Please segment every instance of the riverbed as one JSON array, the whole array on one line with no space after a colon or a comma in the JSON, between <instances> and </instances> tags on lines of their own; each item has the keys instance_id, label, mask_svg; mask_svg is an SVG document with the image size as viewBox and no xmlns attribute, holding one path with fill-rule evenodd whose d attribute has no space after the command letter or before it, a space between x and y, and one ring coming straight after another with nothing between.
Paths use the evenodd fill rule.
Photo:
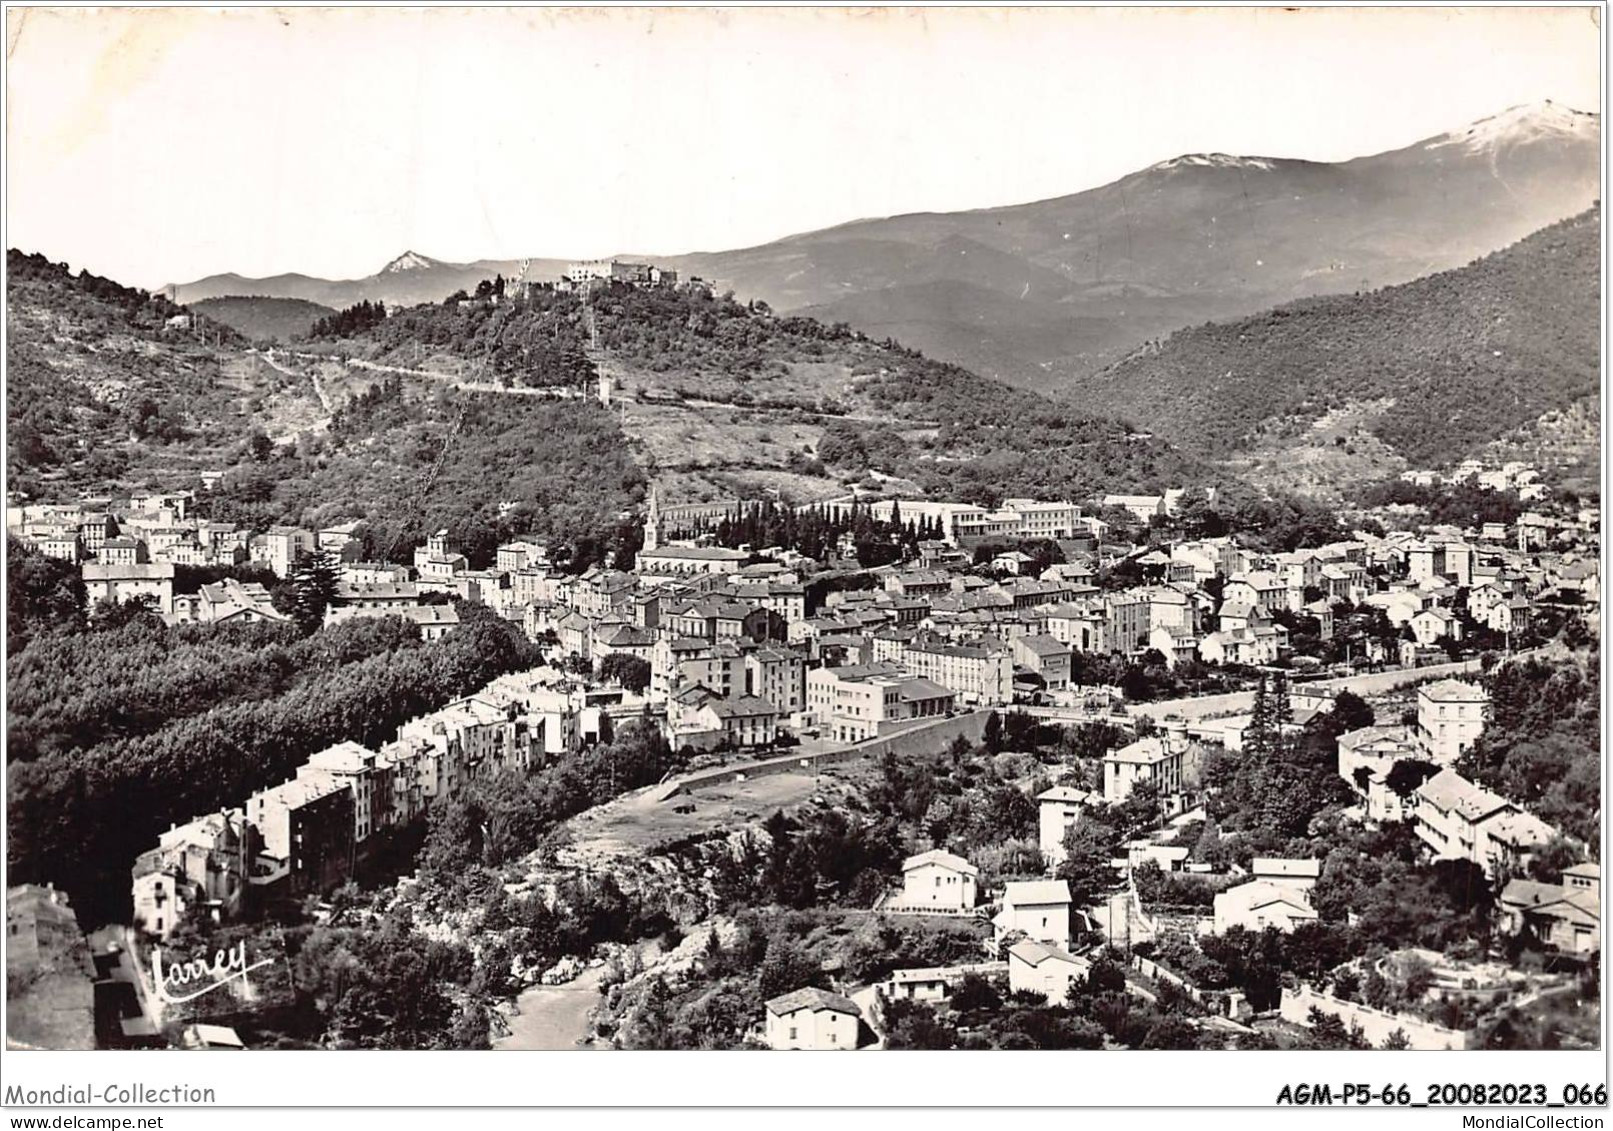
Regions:
<instances>
[{"instance_id":1,"label":"riverbed","mask_svg":"<svg viewBox=\"0 0 1613 1131\"><path fill-rule=\"evenodd\" d=\"M588 969L570 982L553 986L534 986L522 992L517 999L517 1014L509 1019L511 1033L492 1042L494 1050L553 1051L571 1051L593 1049L599 1046L580 1043L590 1032L589 1014L601 1002L600 985L605 972L602 966Z\"/></svg>"}]
</instances>

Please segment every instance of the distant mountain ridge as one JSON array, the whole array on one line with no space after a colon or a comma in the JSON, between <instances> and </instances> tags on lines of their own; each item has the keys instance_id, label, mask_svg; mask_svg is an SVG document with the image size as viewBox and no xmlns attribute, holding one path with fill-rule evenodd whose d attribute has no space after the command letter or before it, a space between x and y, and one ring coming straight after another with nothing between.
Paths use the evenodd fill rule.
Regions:
<instances>
[{"instance_id":1,"label":"distant mountain ridge","mask_svg":"<svg viewBox=\"0 0 1613 1131\"><path fill-rule=\"evenodd\" d=\"M512 279L520 273L524 261L532 278L550 279L558 276L567 261L550 259L518 260L479 260L468 263L446 262L408 250L388 263L374 275L358 279L330 280L294 273L262 278L249 278L231 273L210 276L185 284L171 284L161 289L174 301L188 306L212 298L245 296L300 299L339 311L360 301L379 301L391 305L410 305L439 301L458 290L473 290L478 282L501 274Z\"/></svg>"},{"instance_id":2,"label":"distant mountain ridge","mask_svg":"<svg viewBox=\"0 0 1613 1131\"><path fill-rule=\"evenodd\" d=\"M1370 443L1414 466L1448 466L1512 432L1528 431L1542 416L1576 410L1595 414L1600 377L1600 213L1593 210L1538 231L1516 244L1459 268L1365 294L1308 298L1245 318L1184 329L1079 382L1067 395L1071 405L1101 404L1189 451L1224 459L1258 451L1280 460L1300 447L1316 445L1315 426L1347 420L1349 429L1329 431L1328 444L1343 447Z\"/></svg>"},{"instance_id":3,"label":"distant mountain ridge","mask_svg":"<svg viewBox=\"0 0 1613 1131\"><path fill-rule=\"evenodd\" d=\"M379 274L385 275L418 270L433 270L448 266L438 261L411 251L406 251L385 266Z\"/></svg>"},{"instance_id":4,"label":"distant mountain ridge","mask_svg":"<svg viewBox=\"0 0 1613 1131\"><path fill-rule=\"evenodd\" d=\"M1313 295L1371 290L1462 265L1591 206L1600 196L1600 116L1545 103L1519 107L1392 151L1338 163L1206 153L1176 156L1099 187L1055 199L955 213L924 213L855 221L745 249L649 258L773 306L897 339L985 375L1048 390L1095 371L1148 340L1203 321L1236 317ZM290 274L263 281L217 276L172 288L177 302L242 292L298 297L340 308L362 299L401 303L436 301L496 273L516 274L520 260L443 263L409 252L393 263L417 258L425 264L340 283ZM564 261L533 259L532 277L555 278Z\"/></svg>"},{"instance_id":5,"label":"distant mountain ridge","mask_svg":"<svg viewBox=\"0 0 1613 1131\"><path fill-rule=\"evenodd\" d=\"M988 375L1051 389L1117 358L1144 341L1207 320L1239 316L1311 295L1375 289L1464 264L1590 206L1600 195L1600 117L1548 105L1518 108L1397 150L1334 164L1265 156L1182 154L1090 191L1006 208L861 221L743 251L685 258L676 265L827 321L844 320L872 335L887 334Z\"/></svg>"}]
</instances>

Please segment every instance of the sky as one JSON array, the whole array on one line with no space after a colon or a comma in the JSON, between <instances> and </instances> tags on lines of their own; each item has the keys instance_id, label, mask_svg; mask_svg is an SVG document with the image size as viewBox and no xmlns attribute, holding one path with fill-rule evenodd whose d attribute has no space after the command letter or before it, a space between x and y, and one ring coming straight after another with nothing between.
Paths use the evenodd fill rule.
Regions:
<instances>
[{"instance_id":1,"label":"sky","mask_svg":"<svg viewBox=\"0 0 1613 1131\"><path fill-rule=\"evenodd\" d=\"M1592 9L748 9L433 10L429 9L37 9L8 11L6 244L150 288L229 270L255 277L294 271L334 279L369 275L406 249L447 261L736 249L862 217L1004 205L1080 192L1179 153L1209 152L1335 160L1393 149L1516 105L1546 100L1598 111L1600 31Z\"/></svg>"}]
</instances>

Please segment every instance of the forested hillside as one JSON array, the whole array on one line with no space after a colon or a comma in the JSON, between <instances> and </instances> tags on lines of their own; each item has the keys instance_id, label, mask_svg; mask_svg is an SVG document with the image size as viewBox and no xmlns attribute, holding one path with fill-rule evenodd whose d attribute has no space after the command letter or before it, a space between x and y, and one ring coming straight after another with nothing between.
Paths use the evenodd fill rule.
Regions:
<instances>
[{"instance_id":1,"label":"forested hillside","mask_svg":"<svg viewBox=\"0 0 1613 1131\"><path fill-rule=\"evenodd\" d=\"M315 322L334 313L331 308L301 299L233 295L202 300L192 304L191 309L232 328L245 337L255 341L288 342L305 334Z\"/></svg>"},{"instance_id":2,"label":"forested hillside","mask_svg":"<svg viewBox=\"0 0 1613 1131\"><path fill-rule=\"evenodd\" d=\"M366 304L320 318L290 352L258 353L236 332L198 316L170 325L182 308L36 258L17 255L10 307L13 487L40 502L153 487L196 488L202 470L223 472L221 484L197 498L204 516L261 530L280 523L314 527L359 518L365 555L403 560L430 531L445 527L477 566L488 564L498 541L528 535L547 539L576 566L631 555L647 481L655 478L672 501L714 491L756 498L773 487L787 502L840 496L857 481L987 503L1018 494L1085 499L1111 491L1152 490L1224 478L1203 465L1102 415L1067 408L885 341L704 291L613 287L588 299L539 286L518 298L495 278L467 296L394 313ZM580 395L602 371L613 377L625 415Z\"/></svg>"},{"instance_id":3,"label":"forested hillside","mask_svg":"<svg viewBox=\"0 0 1613 1131\"><path fill-rule=\"evenodd\" d=\"M1599 386L1600 212L1591 211L1538 232L1518 244L1458 269L1370 293L1306 300L1241 320L1186 329L1073 387L1066 396L1077 405L1102 404L1185 447L1218 457L1283 442L1332 410L1360 408L1368 415L1367 431L1414 465L1444 466L1477 451L1493 439L1596 394Z\"/></svg>"},{"instance_id":4,"label":"forested hillside","mask_svg":"<svg viewBox=\"0 0 1613 1131\"><path fill-rule=\"evenodd\" d=\"M10 489L27 500L62 501L84 493L117 495L139 486L197 489L202 469L225 472L222 485L197 500L203 514L260 530L277 523L315 525L364 518L369 550L405 559L424 534L446 525L480 566L500 538L531 534L579 546L585 561L608 551L619 526L642 496L644 479L610 416L592 404L476 394L433 383L401 384L383 374L361 374L360 393L325 406L318 382L288 365L249 351L249 343L235 331L155 296L13 251L7 315Z\"/></svg>"},{"instance_id":5,"label":"forested hillside","mask_svg":"<svg viewBox=\"0 0 1613 1131\"><path fill-rule=\"evenodd\" d=\"M428 649L414 626L395 620L358 620L299 637L295 630L276 626L166 626L149 613L86 621L53 608L31 619L29 646L7 657L8 871L12 883L52 882L67 890L85 923L121 920L127 913L129 870L136 856L173 824L225 806L240 805L251 792L283 782L309 754L346 739L374 746L393 739L400 724L476 689L498 675L535 664L540 655L516 626L477 606L466 605L463 624ZM11 571L39 555L15 545L8 554ZM35 570L36 581L49 585L48 574Z\"/></svg>"},{"instance_id":6,"label":"forested hillside","mask_svg":"<svg viewBox=\"0 0 1613 1131\"><path fill-rule=\"evenodd\" d=\"M377 364L426 367L476 381L519 386L583 386L603 369L617 380L622 397L641 406L628 413L628 431L648 434L650 471L677 460L708 468L726 459L828 482L831 494L870 470L906 478L934 493L989 502L1017 493L1082 498L1109 491L1160 488L1204 477L1204 466L1101 415L1078 411L840 325L774 315L763 303L743 304L696 289L642 289L617 285L591 298L540 288L523 297L413 307L324 347ZM736 457L719 450L723 440L686 427L660 447L654 440L659 418L694 404L707 420L757 428L756 442ZM787 450L767 433L794 424L803 442ZM590 317L599 343L595 349L589 331Z\"/></svg>"},{"instance_id":7,"label":"forested hillside","mask_svg":"<svg viewBox=\"0 0 1613 1131\"><path fill-rule=\"evenodd\" d=\"M279 522L315 526L360 518L365 557L406 561L428 534L443 527L477 568L489 567L498 541L529 535L552 540L561 554L574 549L579 568L622 546L616 543L646 491L644 475L632 459L613 418L596 404L469 392L444 387L419 397L398 380L378 376L369 390L339 408L325 432L285 446L258 446L258 456L229 471L220 487L198 501L211 517L260 529Z\"/></svg>"},{"instance_id":8,"label":"forested hillside","mask_svg":"<svg viewBox=\"0 0 1613 1131\"><path fill-rule=\"evenodd\" d=\"M245 406L222 379L221 349L243 344L234 330L204 318L169 326L187 312L164 299L84 272L74 276L65 265L12 250L8 254L6 381L9 485L12 492L34 493L53 485L99 489L127 474L131 467L180 447L193 452L223 447L239 437Z\"/></svg>"}]
</instances>

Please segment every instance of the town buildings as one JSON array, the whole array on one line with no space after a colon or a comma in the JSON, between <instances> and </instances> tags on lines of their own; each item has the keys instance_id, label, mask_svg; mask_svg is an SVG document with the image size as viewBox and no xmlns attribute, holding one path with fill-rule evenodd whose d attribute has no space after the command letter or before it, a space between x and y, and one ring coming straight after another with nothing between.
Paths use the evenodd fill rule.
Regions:
<instances>
[{"instance_id":1,"label":"town buildings","mask_svg":"<svg viewBox=\"0 0 1613 1131\"><path fill-rule=\"evenodd\" d=\"M1557 836L1556 830L1524 811L1520 806L1464 778L1451 769L1444 769L1417 787L1414 797L1414 831L1435 859L1464 860L1480 866L1488 874L1525 867L1533 854Z\"/></svg>"},{"instance_id":2,"label":"town buildings","mask_svg":"<svg viewBox=\"0 0 1613 1131\"><path fill-rule=\"evenodd\" d=\"M1257 933L1269 927L1288 933L1301 924L1319 921L1319 915L1302 896L1266 881L1255 880L1216 894L1214 898L1214 929L1219 935L1237 927Z\"/></svg>"},{"instance_id":3,"label":"town buildings","mask_svg":"<svg viewBox=\"0 0 1613 1131\"><path fill-rule=\"evenodd\" d=\"M329 892L352 873L354 861L354 801L345 783L326 777L298 778L252 795L247 802L248 819L261 837L261 848L253 866L253 881L261 884L284 880L292 894Z\"/></svg>"},{"instance_id":4,"label":"town buildings","mask_svg":"<svg viewBox=\"0 0 1613 1131\"><path fill-rule=\"evenodd\" d=\"M1284 553L1257 552L1233 539L1171 543L1164 530L1151 544L1104 546L1077 506L1009 500L1000 507L936 509L953 540L1023 537L1071 541L1067 559L1034 576L1035 555L992 547L979 566L942 544L853 579L877 588L825 591L815 566L781 552L668 543L666 518L633 569L558 569L543 546L523 538L504 544L480 570L440 530L413 552L413 565L347 561L328 623L393 614L415 622L429 642L487 610L521 624L581 686L591 683L603 662L630 656L650 665L649 684L621 697L615 713L562 684L488 703L465 701L411 723L374 751L346 743L310 757L289 780L164 835L131 877L137 923L160 938L194 912L227 921L248 901L322 892L351 875L371 845L500 768L526 769L598 735L609 720L648 714L678 747L732 750L739 760L797 734L825 744L866 742L969 709L1005 710L1030 688L1069 693L1077 675L1156 649L1168 665L1240 666L1285 662L1308 631L1278 624L1315 620L1324 640L1336 611L1341 624L1362 601L1423 642L1460 641L1458 608L1498 633L1522 631L1543 592L1593 600L1599 574L1594 561L1536 548L1534 563L1479 538L1371 538ZM1556 832L1519 807L1446 771L1408 792L1390 785L1395 766L1421 758L1451 768L1482 734L1487 699L1477 684L1442 679L1417 691L1417 727L1370 727L1339 738L1339 773L1361 800L1351 819L1412 821L1431 858L1469 860L1498 876L1524 865ZM280 527L261 534L185 525L176 513L129 520L96 510L70 522L54 514L32 540L64 560L76 561L99 600L148 596L173 617L210 623L280 619L264 585L229 577L177 598L172 585L176 565L252 555L283 572L313 547L356 556L360 531L350 522L312 532ZM1195 791L1196 746L1178 726L1126 744L1104 756L1102 796L1065 784L1038 794L1038 842L1049 869L1061 863L1065 835L1095 803L1123 804L1145 782L1172 805ZM1010 886L996 922L1012 975L1052 996L1070 977L1068 901L1055 888ZM1316 918L1304 887L1256 865L1249 880L1215 900L1215 927L1290 928ZM973 866L940 850L909 859L898 903L967 915L978 901ZM1578 948L1590 897L1563 884L1559 893L1519 889L1512 914L1519 929ZM1196 738L1218 732L1235 751L1239 719L1198 720ZM1074 711L1081 695L1048 695L1041 700ZM987 569L991 557L1017 575L1006 578ZM1465 605L1454 586L1470 579Z\"/></svg>"},{"instance_id":5,"label":"town buildings","mask_svg":"<svg viewBox=\"0 0 1613 1131\"><path fill-rule=\"evenodd\" d=\"M234 578L226 578L216 583L202 585L195 601L188 604L194 614L194 619L203 623L288 623L291 618L274 607L270 593L262 584L251 582L242 582ZM176 616L180 611L180 599L176 598L174 610Z\"/></svg>"},{"instance_id":6,"label":"town buildings","mask_svg":"<svg viewBox=\"0 0 1613 1131\"><path fill-rule=\"evenodd\" d=\"M1050 635L1038 633L1013 637L1010 645L1015 662L1037 676L1048 689L1059 690L1070 686L1072 648Z\"/></svg>"},{"instance_id":7,"label":"town buildings","mask_svg":"<svg viewBox=\"0 0 1613 1131\"><path fill-rule=\"evenodd\" d=\"M594 285L616 283L638 286L676 286L679 278L677 271L650 264L611 259L573 261L565 267L561 280L575 289Z\"/></svg>"},{"instance_id":8,"label":"town buildings","mask_svg":"<svg viewBox=\"0 0 1613 1131\"><path fill-rule=\"evenodd\" d=\"M554 689L532 672L499 677L479 692L402 725L395 741L372 750L353 742L339 742L306 758L290 780L247 796L242 807L206 814L169 830L133 865L131 893L136 927L164 939L188 916L204 915L213 922L227 922L253 908L328 892L348 879L387 835L421 820L433 806L458 796L474 779L507 771L529 773L552 756L579 748L585 737L581 720L589 713L580 696Z\"/></svg>"},{"instance_id":9,"label":"town buildings","mask_svg":"<svg viewBox=\"0 0 1613 1131\"><path fill-rule=\"evenodd\" d=\"M241 913L258 842L255 830L247 823L244 810L236 809L209 814L175 827L159 837L157 847L138 857L133 869L132 897L135 926L164 939L188 916L201 916L214 923L223 922Z\"/></svg>"},{"instance_id":10,"label":"town buildings","mask_svg":"<svg viewBox=\"0 0 1613 1131\"><path fill-rule=\"evenodd\" d=\"M910 524L921 519L939 524L945 541L952 545L989 539L1032 541L1070 539L1099 532L1104 525L1097 519L1083 516L1080 506L1067 502L1015 498L1006 500L995 510L969 504L913 499L886 500L873 503L869 509L875 518L888 523L898 513L903 522Z\"/></svg>"},{"instance_id":11,"label":"town buildings","mask_svg":"<svg viewBox=\"0 0 1613 1131\"><path fill-rule=\"evenodd\" d=\"M174 596L174 566L169 563L111 564L88 560L81 568L87 603L90 608L102 602L113 604L134 601L148 601L156 612L166 615L172 611Z\"/></svg>"},{"instance_id":12,"label":"town buildings","mask_svg":"<svg viewBox=\"0 0 1613 1131\"><path fill-rule=\"evenodd\" d=\"M1370 820L1382 822L1398 822L1407 816L1406 798L1388 783L1395 764L1423 760L1424 753L1412 728L1401 726L1381 726L1373 725L1343 734L1337 739L1339 776L1362 798L1365 816Z\"/></svg>"},{"instance_id":13,"label":"town buildings","mask_svg":"<svg viewBox=\"0 0 1613 1131\"><path fill-rule=\"evenodd\" d=\"M1572 955L1589 955L1601 949L1600 866L1594 863L1584 863L1564 869L1560 884L1541 883L1524 878L1512 878L1500 893L1497 903L1502 929L1512 934L1527 934L1540 943Z\"/></svg>"},{"instance_id":14,"label":"town buildings","mask_svg":"<svg viewBox=\"0 0 1613 1131\"><path fill-rule=\"evenodd\" d=\"M864 741L890 731L897 724L945 716L953 709L956 693L930 679L905 674L901 665L888 662L815 668L806 673L806 713L812 724L822 728L836 741L850 743Z\"/></svg>"},{"instance_id":15,"label":"town buildings","mask_svg":"<svg viewBox=\"0 0 1613 1131\"><path fill-rule=\"evenodd\" d=\"M654 549L641 551L637 559L637 571L641 577L656 579L678 579L711 574L731 575L737 573L750 556L746 553L717 547L687 546L662 546Z\"/></svg>"},{"instance_id":16,"label":"town buildings","mask_svg":"<svg viewBox=\"0 0 1613 1131\"><path fill-rule=\"evenodd\" d=\"M1103 758L1104 776L1104 800L1111 805L1124 802L1139 783L1152 785L1163 800L1183 792L1186 782L1186 765L1191 748L1184 732L1171 731L1142 738L1109 753Z\"/></svg>"},{"instance_id":17,"label":"town buildings","mask_svg":"<svg viewBox=\"0 0 1613 1131\"><path fill-rule=\"evenodd\" d=\"M913 640L902 652L902 664L911 674L923 677L953 692L960 703L973 706L1009 703L1013 699L1012 682L1013 665L1009 649L998 642L979 639L965 643L953 643L931 638Z\"/></svg>"}]
</instances>

